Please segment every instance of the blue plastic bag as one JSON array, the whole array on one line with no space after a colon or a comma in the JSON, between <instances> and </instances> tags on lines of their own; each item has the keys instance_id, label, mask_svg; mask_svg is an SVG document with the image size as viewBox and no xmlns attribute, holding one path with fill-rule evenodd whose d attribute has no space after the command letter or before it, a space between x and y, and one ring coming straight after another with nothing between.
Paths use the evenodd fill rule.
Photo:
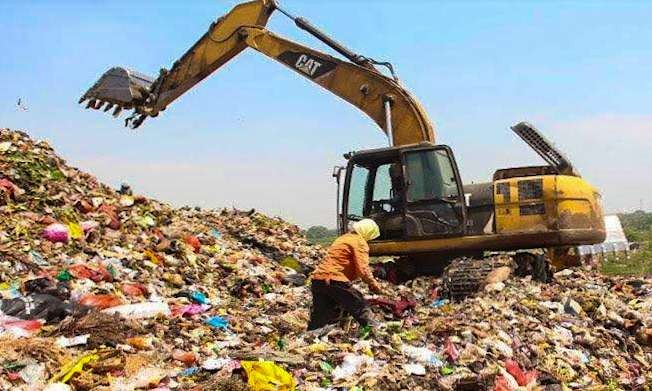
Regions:
<instances>
[{"instance_id":1,"label":"blue plastic bag","mask_svg":"<svg viewBox=\"0 0 652 391\"><path fill-rule=\"evenodd\" d=\"M206 323L212 327L221 329L226 330L228 327L228 320L219 316L215 316L206 320Z\"/></svg>"}]
</instances>

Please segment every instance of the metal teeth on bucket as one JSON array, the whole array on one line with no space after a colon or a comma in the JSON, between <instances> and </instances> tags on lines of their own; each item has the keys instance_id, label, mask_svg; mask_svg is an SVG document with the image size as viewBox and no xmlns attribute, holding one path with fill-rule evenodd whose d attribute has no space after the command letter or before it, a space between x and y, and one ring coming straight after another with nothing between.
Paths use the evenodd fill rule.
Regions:
<instances>
[{"instance_id":1,"label":"metal teeth on bucket","mask_svg":"<svg viewBox=\"0 0 652 391\"><path fill-rule=\"evenodd\" d=\"M134 109L142 113L139 109L143 107L150 95L150 89L155 80L154 78L132 70L120 67L114 67L105 72L95 84L80 98L79 103L81 104L88 101L85 107L99 110L103 108L104 113L114 108L112 115L117 117L123 109L125 110Z\"/></svg>"}]
</instances>

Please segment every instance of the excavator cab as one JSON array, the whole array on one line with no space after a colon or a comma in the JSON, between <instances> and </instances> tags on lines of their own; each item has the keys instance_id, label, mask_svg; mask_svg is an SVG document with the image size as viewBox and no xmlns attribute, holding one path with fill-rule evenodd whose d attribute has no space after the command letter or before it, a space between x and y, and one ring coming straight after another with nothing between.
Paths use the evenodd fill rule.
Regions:
<instances>
[{"instance_id":1,"label":"excavator cab","mask_svg":"<svg viewBox=\"0 0 652 391\"><path fill-rule=\"evenodd\" d=\"M345 231L350 222L366 218L370 218L376 221L381 229L381 236L378 240L403 240L437 238L463 235L465 230L466 212L461 179L452 151L448 146L424 143L416 145L385 148L346 154L348 161L344 186L342 211L340 215L341 229Z\"/></svg>"}]
</instances>

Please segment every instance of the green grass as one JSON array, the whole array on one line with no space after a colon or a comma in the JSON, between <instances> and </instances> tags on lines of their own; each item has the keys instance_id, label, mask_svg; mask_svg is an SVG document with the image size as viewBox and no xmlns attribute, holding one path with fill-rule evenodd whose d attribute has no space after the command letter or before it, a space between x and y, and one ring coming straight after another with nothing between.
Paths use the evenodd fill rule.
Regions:
<instances>
[{"instance_id":1,"label":"green grass","mask_svg":"<svg viewBox=\"0 0 652 391\"><path fill-rule=\"evenodd\" d=\"M613 255L610 255L603 261L601 269L603 273L611 275L652 275L652 244L649 242L644 242L638 251L630 253L629 258L622 254L617 257Z\"/></svg>"}]
</instances>

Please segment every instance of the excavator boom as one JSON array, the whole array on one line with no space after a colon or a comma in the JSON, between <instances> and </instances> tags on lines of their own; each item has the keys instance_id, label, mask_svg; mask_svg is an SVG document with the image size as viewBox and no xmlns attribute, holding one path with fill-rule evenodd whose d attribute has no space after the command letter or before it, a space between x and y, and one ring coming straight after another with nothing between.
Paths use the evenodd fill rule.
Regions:
<instances>
[{"instance_id":1,"label":"excavator boom","mask_svg":"<svg viewBox=\"0 0 652 391\"><path fill-rule=\"evenodd\" d=\"M346 57L349 61L340 59L280 37L263 28L276 6L271 0L256 0L238 5L227 14L213 23L209 29L169 70L162 70L158 78L154 79L124 68L111 68L80 98L80 103L88 99L87 108L110 110L115 107L116 116L123 109L134 109L134 114L126 120L135 129L149 116L156 116L180 96L245 49L249 47L279 62L362 110L390 137L393 145L404 145L427 141L434 142L433 127L425 111L418 101L394 78L386 76L375 68L374 64L383 64L353 53L331 39L301 18L293 18L297 26L309 32Z\"/></svg>"}]
</instances>

